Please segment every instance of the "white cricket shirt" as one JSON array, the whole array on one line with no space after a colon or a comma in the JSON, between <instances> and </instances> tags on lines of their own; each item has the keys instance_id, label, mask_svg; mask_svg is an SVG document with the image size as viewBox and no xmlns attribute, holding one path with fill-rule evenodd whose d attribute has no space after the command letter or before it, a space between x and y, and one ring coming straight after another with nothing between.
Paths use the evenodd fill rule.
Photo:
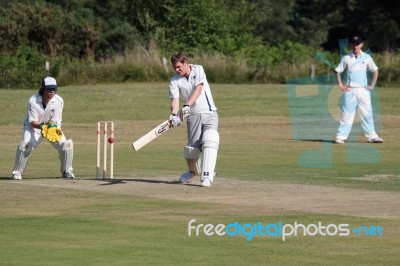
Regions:
<instances>
[{"instance_id":1,"label":"white cricket shirt","mask_svg":"<svg viewBox=\"0 0 400 266\"><path fill-rule=\"evenodd\" d=\"M341 61L335 70L336 72L341 73L347 68L347 85L351 88L365 88L368 84L367 74L367 70L371 70L369 71L374 72L379 69L378 68L375 63L371 56L367 53L361 52L360 57L356 58L356 56L352 53L343 57Z\"/></svg>"},{"instance_id":2,"label":"white cricket shirt","mask_svg":"<svg viewBox=\"0 0 400 266\"><path fill-rule=\"evenodd\" d=\"M43 105L42 97L38 92L30 97L28 104L28 109L26 117L24 123L25 126L30 126L31 122L36 121L40 123L44 122L48 122L50 120L57 124L59 128L61 127L62 117L62 113L64 104L63 100L60 96L56 94L48 103L45 109Z\"/></svg>"},{"instance_id":3,"label":"white cricket shirt","mask_svg":"<svg viewBox=\"0 0 400 266\"><path fill-rule=\"evenodd\" d=\"M171 78L169 86L169 97L170 99L179 97L181 95L186 102L195 89L198 84L203 84L203 89L201 93L195 103L191 105L190 110L191 114L211 112L216 111L217 109L214 103L209 84L206 78L205 71L201 65L194 65L190 64L191 68L190 74L188 78L182 77L178 74L176 74Z\"/></svg>"}]
</instances>

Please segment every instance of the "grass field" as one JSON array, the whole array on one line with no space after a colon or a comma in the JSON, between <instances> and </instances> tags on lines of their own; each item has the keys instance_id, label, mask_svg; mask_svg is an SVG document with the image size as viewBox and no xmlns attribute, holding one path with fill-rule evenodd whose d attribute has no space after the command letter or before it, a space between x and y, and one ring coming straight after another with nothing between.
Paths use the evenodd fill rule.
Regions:
<instances>
[{"instance_id":1,"label":"grass field","mask_svg":"<svg viewBox=\"0 0 400 266\"><path fill-rule=\"evenodd\" d=\"M58 92L65 100L63 132L74 141L74 166L75 180L60 179L58 153L45 141L34 151L21 181L10 180L16 148L21 140L23 119L27 100L37 90L0 90L0 132L2 139L0 146L0 265L293 265L398 265L400 261L400 139L399 88L378 88L381 127L379 133L386 141L382 144L368 144L360 133L359 124L355 125L353 140L344 145L334 145L329 142L335 134L324 122L331 123L333 119L324 117L313 132L327 131L319 137L297 139L293 135L293 117L301 118L301 114L318 113L309 106L303 106L295 112L290 108L286 85L213 85L213 95L219 109L221 141L217 166L218 175L211 189L201 188L197 179L190 185L177 185L180 174L186 169L182 153L186 138L186 127L175 128L135 153L131 143L169 116L168 84L154 83L119 84L60 88ZM298 234L286 237L257 235L249 241L245 238L251 232L248 227L241 236L207 236L202 230L198 237L193 229L188 237L188 224L191 219L196 219L193 225L206 224L277 224L330 225L332 235L305 236L300 228ZM96 127L99 120L113 120L116 126L114 180L96 180ZM349 230L367 228L371 230L341 236L333 229L340 224L346 224ZM300 159L303 154L312 154L310 162L329 162L316 167L304 167ZM330 151L319 156L318 151ZM380 227L382 235L377 233Z\"/></svg>"}]
</instances>

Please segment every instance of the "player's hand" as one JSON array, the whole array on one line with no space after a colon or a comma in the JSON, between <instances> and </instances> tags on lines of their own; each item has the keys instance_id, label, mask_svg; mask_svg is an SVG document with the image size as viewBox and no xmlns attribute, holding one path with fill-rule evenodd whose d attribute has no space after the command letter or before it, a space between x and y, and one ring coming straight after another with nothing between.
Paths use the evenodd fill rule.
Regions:
<instances>
[{"instance_id":1,"label":"player's hand","mask_svg":"<svg viewBox=\"0 0 400 266\"><path fill-rule=\"evenodd\" d=\"M346 85L340 84L339 87L343 92L349 92L350 90L350 88Z\"/></svg>"},{"instance_id":2,"label":"player's hand","mask_svg":"<svg viewBox=\"0 0 400 266\"><path fill-rule=\"evenodd\" d=\"M179 114L180 118L182 121L186 119L189 115L190 117L190 106L188 105L184 105L181 110Z\"/></svg>"},{"instance_id":3,"label":"player's hand","mask_svg":"<svg viewBox=\"0 0 400 266\"><path fill-rule=\"evenodd\" d=\"M56 124L48 124L47 127L47 133L45 137L48 141L52 142L56 142L60 140L62 136L62 131L58 128Z\"/></svg>"},{"instance_id":4,"label":"player's hand","mask_svg":"<svg viewBox=\"0 0 400 266\"><path fill-rule=\"evenodd\" d=\"M365 89L370 90L370 91L374 89L374 86L367 85L366 87L365 85Z\"/></svg>"},{"instance_id":5,"label":"player's hand","mask_svg":"<svg viewBox=\"0 0 400 266\"><path fill-rule=\"evenodd\" d=\"M180 117L175 114L171 114L169 119L171 123L172 127L176 127L182 124L180 123L182 122L180 118Z\"/></svg>"},{"instance_id":6,"label":"player's hand","mask_svg":"<svg viewBox=\"0 0 400 266\"><path fill-rule=\"evenodd\" d=\"M41 123L40 126L41 133L44 138L46 138L47 135L48 125L44 123Z\"/></svg>"}]
</instances>

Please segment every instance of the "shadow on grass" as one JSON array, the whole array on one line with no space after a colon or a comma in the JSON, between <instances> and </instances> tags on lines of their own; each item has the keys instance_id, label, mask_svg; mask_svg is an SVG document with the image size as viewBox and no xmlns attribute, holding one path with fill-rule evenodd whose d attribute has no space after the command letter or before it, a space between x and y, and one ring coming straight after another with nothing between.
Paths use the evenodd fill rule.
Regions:
<instances>
[{"instance_id":1,"label":"shadow on grass","mask_svg":"<svg viewBox=\"0 0 400 266\"><path fill-rule=\"evenodd\" d=\"M315 139L292 139L290 140L296 141L313 142L327 143L331 143L337 145L333 140ZM381 144L379 143L370 143L366 141L365 142L361 141L362 142L355 140L347 140L349 139L345 140L345 143L364 144L369 144L367 145L376 144ZM341 145L340 143L339 145Z\"/></svg>"},{"instance_id":2,"label":"shadow on grass","mask_svg":"<svg viewBox=\"0 0 400 266\"><path fill-rule=\"evenodd\" d=\"M188 183L186 184L182 184L178 181L168 181L153 179L144 179L139 178L131 179L106 179L86 178L82 178L68 179L60 177L48 176L50 177L29 177L24 179L27 180L55 180L53 179L65 180L66 182L79 181L85 180L100 181L104 182L105 183L97 184L97 186L105 186L123 184L131 182L137 182L153 184L157 184L178 185L182 185L198 187L202 187L201 185L197 184ZM0 176L0 180L4 180L11 181L14 179L10 176ZM16 182L23 182L24 178L21 180L14 180Z\"/></svg>"},{"instance_id":3,"label":"shadow on grass","mask_svg":"<svg viewBox=\"0 0 400 266\"><path fill-rule=\"evenodd\" d=\"M333 143L335 142L331 140L317 139L292 139L290 140L298 141L313 142L331 143Z\"/></svg>"},{"instance_id":4,"label":"shadow on grass","mask_svg":"<svg viewBox=\"0 0 400 266\"><path fill-rule=\"evenodd\" d=\"M69 180L75 180L73 179L67 179L62 177L56 176L58 177L52 176L48 176L42 177L44 176L38 177L31 177L29 176L24 178L24 176L23 175L22 180L35 180L44 179L42 180L50 179L48 180L52 179ZM0 180L14 180L11 174L8 176L0 176ZM16 181L21 181L19 180L15 180Z\"/></svg>"},{"instance_id":5,"label":"shadow on grass","mask_svg":"<svg viewBox=\"0 0 400 266\"><path fill-rule=\"evenodd\" d=\"M194 186L201 187L201 185L195 184L189 184L191 183L186 184L182 184L178 181L168 181L152 179L141 179L138 178L134 179L110 179L106 180L102 179L91 179L94 180L100 180L105 182L107 183L99 184L97 185L101 186L105 186L122 184L130 182L139 182L153 184L158 184L177 185L181 185Z\"/></svg>"}]
</instances>

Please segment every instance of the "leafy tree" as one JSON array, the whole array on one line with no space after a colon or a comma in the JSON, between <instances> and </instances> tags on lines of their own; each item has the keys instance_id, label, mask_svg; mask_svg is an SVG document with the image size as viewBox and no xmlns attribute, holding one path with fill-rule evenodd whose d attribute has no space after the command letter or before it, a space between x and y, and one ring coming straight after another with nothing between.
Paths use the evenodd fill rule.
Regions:
<instances>
[{"instance_id":1,"label":"leafy tree","mask_svg":"<svg viewBox=\"0 0 400 266\"><path fill-rule=\"evenodd\" d=\"M107 58L115 54L122 54L127 50L131 48L138 43L143 42L148 34L146 31L139 32L138 29L138 20L135 20L137 14L136 9L144 4L148 4L156 1L148 1L138 0L134 1L124 0L115 0L111 1L101 0L75 0L76 2L80 2L81 7L90 10L97 19L99 40L96 47L97 49L96 58ZM70 0L62 0L62 5L72 11L76 9L76 7L72 6Z\"/></svg>"},{"instance_id":2,"label":"leafy tree","mask_svg":"<svg viewBox=\"0 0 400 266\"><path fill-rule=\"evenodd\" d=\"M380 0L382 1L364 0L360 0L355 8L353 12L351 12L346 16L349 23L349 28L364 36L369 45L379 51L385 50L388 51L393 51L397 49L400 43L400 2L396 1Z\"/></svg>"},{"instance_id":3,"label":"leafy tree","mask_svg":"<svg viewBox=\"0 0 400 266\"><path fill-rule=\"evenodd\" d=\"M318 47L322 44L327 41L328 35L331 28L342 20L342 16L338 7L338 2L334 0L296 0L292 20L288 22L296 32L296 35L293 41L314 47Z\"/></svg>"},{"instance_id":4,"label":"leafy tree","mask_svg":"<svg viewBox=\"0 0 400 266\"><path fill-rule=\"evenodd\" d=\"M65 12L60 6L46 3L45 1L36 1L28 5L26 4L16 3L7 8L0 9L1 18L0 25L0 46L3 53L13 53L15 47L22 45L30 45L36 48L39 52L52 57L59 55L69 57L78 57L83 54L93 54L98 40L98 33L97 24L90 10L86 9L79 9L72 12Z\"/></svg>"},{"instance_id":5,"label":"leafy tree","mask_svg":"<svg viewBox=\"0 0 400 266\"><path fill-rule=\"evenodd\" d=\"M223 1L213 0L203 1L191 0L179 2L171 0L166 0L164 3L165 10L163 23L158 25L164 35L161 44L164 49L168 49L192 51L217 51L230 54L253 42L252 33L254 32L248 30L248 21L243 19L242 15L249 17L249 6L240 1Z\"/></svg>"},{"instance_id":6,"label":"leafy tree","mask_svg":"<svg viewBox=\"0 0 400 266\"><path fill-rule=\"evenodd\" d=\"M249 55L248 51L258 51L260 46L265 46L260 50L285 47L285 43L298 43L315 48L322 46L330 50L337 49L337 40L347 37L354 32L361 33L375 50L396 50L400 41L400 2L365 0L286 0L279 1L267 0L188 0L184 1L164 0L41 0L34 1L24 0L6 1L0 0L0 54L15 54L16 48L22 46L31 46L46 56L72 58L100 58L111 57L115 54L122 54L138 43L149 47L154 44L164 51L181 50L189 52L219 52L229 55Z\"/></svg>"},{"instance_id":7,"label":"leafy tree","mask_svg":"<svg viewBox=\"0 0 400 266\"><path fill-rule=\"evenodd\" d=\"M289 23L293 18L293 12L295 5L295 0L284 0L280 1L266 0L260 0L257 4L256 12L254 12L255 16L257 19L255 22L256 30L256 34L261 37L264 43L268 45L276 45L284 42L290 40L294 40L296 37L296 32L294 28Z\"/></svg>"}]
</instances>

